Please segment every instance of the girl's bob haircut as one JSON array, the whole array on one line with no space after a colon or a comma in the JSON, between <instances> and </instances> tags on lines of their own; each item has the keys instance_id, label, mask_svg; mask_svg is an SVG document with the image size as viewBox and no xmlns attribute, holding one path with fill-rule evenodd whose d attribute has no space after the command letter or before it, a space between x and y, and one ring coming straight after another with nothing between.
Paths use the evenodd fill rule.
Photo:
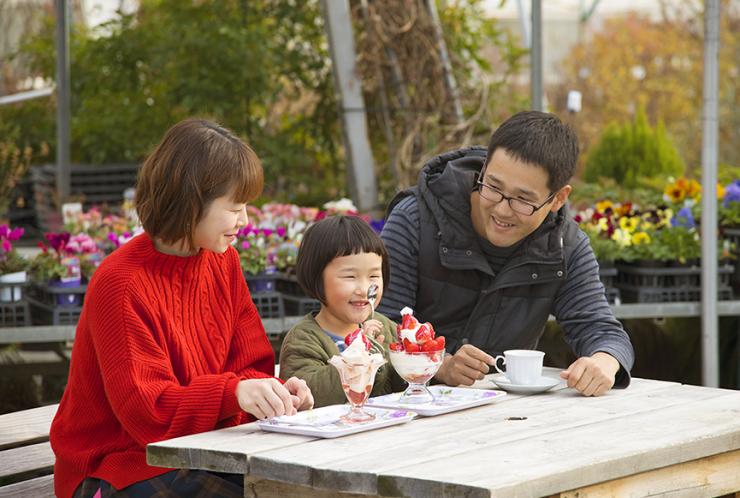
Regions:
<instances>
[{"instance_id":1,"label":"girl's bob haircut","mask_svg":"<svg viewBox=\"0 0 740 498\"><path fill-rule=\"evenodd\" d=\"M228 195L237 203L246 203L258 197L263 189L263 172L261 161L250 147L229 130L212 121L192 118L180 122L171 127L143 164L139 171L135 196L135 206L144 230L152 237L169 244L183 241L190 249L194 249L193 235L196 225L203 217L213 199Z\"/></svg>"},{"instance_id":2,"label":"girl's bob haircut","mask_svg":"<svg viewBox=\"0 0 740 498\"><path fill-rule=\"evenodd\" d=\"M310 226L306 231L302 240L296 263L296 274L298 282L307 295L318 300L325 306L326 302L323 275L324 270L334 258L362 253L375 253L382 257L382 273L384 290L389 280L389 257L384 244L377 233L373 230L367 222L355 216L338 215L326 218Z\"/></svg>"}]
</instances>

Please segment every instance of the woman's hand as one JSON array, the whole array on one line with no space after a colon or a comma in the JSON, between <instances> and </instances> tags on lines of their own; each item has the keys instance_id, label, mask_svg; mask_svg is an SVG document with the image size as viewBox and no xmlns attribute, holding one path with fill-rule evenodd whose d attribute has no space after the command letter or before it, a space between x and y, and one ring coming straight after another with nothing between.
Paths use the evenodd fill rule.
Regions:
<instances>
[{"instance_id":1,"label":"woman's hand","mask_svg":"<svg viewBox=\"0 0 740 498\"><path fill-rule=\"evenodd\" d=\"M313 408L314 400L310 389L304 380L296 377L291 377L285 382L284 386L289 392L291 394L292 404L295 409L299 411L305 410Z\"/></svg>"},{"instance_id":2,"label":"woman's hand","mask_svg":"<svg viewBox=\"0 0 740 498\"><path fill-rule=\"evenodd\" d=\"M383 344L384 340L383 328L383 324L378 320L372 319L364 322L362 325L363 332L370 338L371 338L380 344Z\"/></svg>"},{"instance_id":3,"label":"woman's hand","mask_svg":"<svg viewBox=\"0 0 740 498\"><path fill-rule=\"evenodd\" d=\"M258 419L263 419L285 415L294 415L298 408L294 406L293 393L275 378L266 379L252 379L240 381L237 386L236 393L240 408Z\"/></svg>"}]
</instances>

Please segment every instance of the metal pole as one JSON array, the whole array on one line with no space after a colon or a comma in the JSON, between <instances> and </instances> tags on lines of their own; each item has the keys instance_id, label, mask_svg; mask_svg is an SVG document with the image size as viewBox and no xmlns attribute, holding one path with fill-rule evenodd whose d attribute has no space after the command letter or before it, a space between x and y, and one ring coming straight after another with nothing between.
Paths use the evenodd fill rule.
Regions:
<instances>
[{"instance_id":1,"label":"metal pole","mask_svg":"<svg viewBox=\"0 0 740 498\"><path fill-rule=\"evenodd\" d=\"M70 80L69 57L69 9L67 0L55 0L56 18L56 49L57 53L56 68L57 112L57 171L56 182L59 199L59 208L68 199L70 191Z\"/></svg>"},{"instance_id":2,"label":"metal pole","mask_svg":"<svg viewBox=\"0 0 740 498\"><path fill-rule=\"evenodd\" d=\"M366 115L361 85L356 69L356 59L349 5L348 0L322 0L321 2L332 61L335 84L339 102L346 156L348 164L348 180L357 208L363 211L374 210L378 208L377 192L373 158L368 137Z\"/></svg>"},{"instance_id":3,"label":"metal pole","mask_svg":"<svg viewBox=\"0 0 740 498\"><path fill-rule=\"evenodd\" d=\"M541 0L532 0L531 5L531 42L530 58L531 64L531 109L539 111L543 111L543 104L542 51L542 19Z\"/></svg>"},{"instance_id":4,"label":"metal pole","mask_svg":"<svg viewBox=\"0 0 740 498\"><path fill-rule=\"evenodd\" d=\"M531 49L531 44L529 20L524 8L523 0L517 0L518 15L520 20L522 32L522 37L524 42L524 46Z\"/></svg>"},{"instance_id":5,"label":"metal pole","mask_svg":"<svg viewBox=\"0 0 740 498\"><path fill-rule=\"evenodd\" d=\"M48 96L52 94L54 90L52 87L41 88L41 89L26 91L0 97L0 105L4 105L9 104L16 103L37 98L44 97Z\"/></svg>"},{"instance_id":6,"label":"metal pole","mask_svg":"<svg viewBox=\"0 0 740 498\"><path fill-rule=\"evenodd\" d=\"M703 116L702 151L702 180L703 186L701 235L702 253L702 382L704 386L719 387L719 352L717 298L717 274L718 270L717 255L717 208L715 191L717 182L718 148L718 67L720 0L705 0L704 22L705 24L704 43Z\"/></svg>"}]
</instances>

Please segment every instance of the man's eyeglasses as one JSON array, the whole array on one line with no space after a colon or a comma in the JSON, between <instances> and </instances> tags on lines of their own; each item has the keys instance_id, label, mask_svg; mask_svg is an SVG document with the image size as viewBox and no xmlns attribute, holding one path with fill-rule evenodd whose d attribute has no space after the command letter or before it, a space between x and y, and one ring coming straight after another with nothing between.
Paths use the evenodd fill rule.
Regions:
<instances>
[{"instance_id":1,"label":"man's eyeglasses","mask_svg":"<svg viewBox=\"0 0 740 498\"><path fill-rule=\"evenodd\" d=\"M477 183L480 195L487 200L497 204L506 199L512 211L526 216L530 216L550 202L555 196L557 192L551 193L542 204L536 205L520 199L507 196L498 189L479 180Z\"/></svg>"}]
</instances>

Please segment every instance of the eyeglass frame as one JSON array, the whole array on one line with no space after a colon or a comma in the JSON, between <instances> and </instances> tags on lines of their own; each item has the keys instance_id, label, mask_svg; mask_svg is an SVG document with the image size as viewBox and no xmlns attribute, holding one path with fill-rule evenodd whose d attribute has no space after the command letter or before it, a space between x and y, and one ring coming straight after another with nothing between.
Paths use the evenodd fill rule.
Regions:
<instances>
[{"instance_id":1,"label":"eyeglass frame","mask_svg":"<svg viewBox=\"0 0 740 498\"><path fill-rule=\"evenodd\" d=\"M476 183L479 194L485 199L496 204L498 204L506 200L511 210L519 214L526 216L532 216L536 212L553 200L557 193L557 191L552 192L545 200L543 203L538 206L527 201L513 197L508 196L499 189L487 184L482 181L482 174L480 174ZM527 214L516 210L512 205L512 201L517 201L517 202L528 206L532 208L532 212ZM496 193L501 196L501 199L497 201L487 198L482 192L484 187Z\"/></svg>"}]
</instances>

